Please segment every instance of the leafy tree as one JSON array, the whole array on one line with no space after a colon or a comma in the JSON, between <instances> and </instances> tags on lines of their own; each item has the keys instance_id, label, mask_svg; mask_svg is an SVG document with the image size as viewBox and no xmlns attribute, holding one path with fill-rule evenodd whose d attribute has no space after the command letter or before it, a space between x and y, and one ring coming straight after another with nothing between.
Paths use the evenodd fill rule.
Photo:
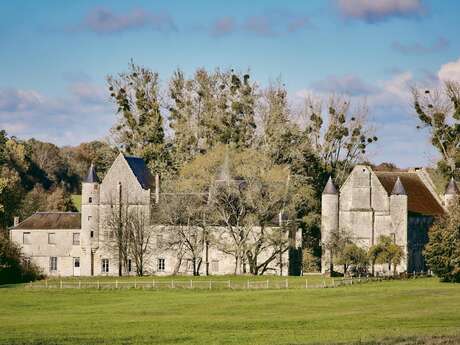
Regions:
<instances>
[{"instance_id":1,"label":"leafy tree","mask_svg":"<svg viewBox=\"0 0 460 345\"><path fill-rule=\"evenodd\" d=\"M389 236L382 235L378 239L377 245L372 246L369 250L368 255L370 260L372 264L372 274L374 274L374 264L388 264L388 269L390 272L393 266L393 274L396 275L396 269L403 259L404 253L403 249L395 243L393 239Z\"/></svg>"},{"instance_id":2,"label":"leafy tree","mask_svg":"<svg viewBox=\"0 0 460 345\"><path fill-rule=\"evenodd\" d=\"M107 79L109 91L111 96L118 108L117 112L120 116L118 123L113 129L113 132L115 140L127 154L139 156L145 159L148 165L153 172L166 174L168 172L169 160L169 154L165 142L165 137L163 125L163 117L161 113L159 77L158 73L154 72L149 69L136 65L131 61L128 71L121 73L117 76L109 76Z\"/></svg>"},{"instance_id":3,"label":"leafy tree","mask_svg":"<svg viewBox=\"0 0 460 345\"><path fill-rule=\"evenodd\" d=\"M443 158L438 162L438 166L445 176L460 178L460 82L449 81L444 84L444 88L440 90L426 90L423 92L415 88L413 90L414 107L419 119L421 123L417 128L424 129L428 129L431 137L431 143L439 152Z\"/></svg>"},{"instance_id":4,"label":"leafy tree","mask_svg":"<svg viewBox=\"0 0 460 345\"><path fill-rule=\"evenodd\" d=\"M9 239L7 234L0 232L0 285L9 283L28 282L40 278L41 274L37 266L29 261L26 261L22 256L20 246Z\"/></svg>"},{"instance_id":5,"label":"leafy tree","mask_svg":"<svg viewBox=\"0 0 460 345\"><path fill-rule=\"evenodd\" d=\"M460 206L458 203L451 208L450 212L437 219L429 231L429 241L425 248L424 254L429 268L444 281L455 282L460 282Z\"/></svg>"},{"instance_id":6,"label":"leafy tree","mask_svg":"<svg viewBox=\"0 0 460 345\"><path fill-rule=\"evenodd\" d=\"M341 258L345 248L351 243L351 234L346 230L342 229L338 229L330 234L329 238L325 241L324 246L324 251L323 255L328 255L329 271L332 277L335 274L334 269L334 263L341 264L345 264L339 259Z\"/></svg>"},{"instance_id":7,"label":"leafy tree","mask_svg":"<svg viewBox=\"0 0 460 345\"><path fill-rule=\"evenodd\" d=\"M366 251L360 247L353 243L347 243L343 248L338 257L337 263L343 265L344 276L352 265L356 271L360 273L366 271L368 263L368 257Z\"/></svg>"}]
</instances>

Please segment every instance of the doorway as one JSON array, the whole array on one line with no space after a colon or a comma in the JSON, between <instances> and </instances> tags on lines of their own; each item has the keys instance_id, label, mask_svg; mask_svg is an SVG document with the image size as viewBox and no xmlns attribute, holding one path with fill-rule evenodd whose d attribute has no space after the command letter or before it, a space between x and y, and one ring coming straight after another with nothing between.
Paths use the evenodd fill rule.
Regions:
<instances>
[{"instance_id":1,"label":"doorway","mask_svg":"<svg viewBox=\"0 0 460 345\"><path fill-rule=\"evenodd\" d=\"M73 260L73 275L76 276L80 276L80 258L78 257L74 257Z\"/></svg>"}]
</instances>

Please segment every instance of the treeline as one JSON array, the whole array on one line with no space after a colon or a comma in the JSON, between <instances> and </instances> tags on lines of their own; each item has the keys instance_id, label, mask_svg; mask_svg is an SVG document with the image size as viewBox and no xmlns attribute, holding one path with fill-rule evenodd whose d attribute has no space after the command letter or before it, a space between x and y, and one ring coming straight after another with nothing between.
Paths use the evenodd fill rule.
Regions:
<instances>
[{"instance_id":1,"label":"treeline","mask_svg":"<svg viewBox=\"0 0 460 345\"><path fill-rule=\"evenodd\" d=\"M84 177L89 165L93 161L98 165L101 175L111 163L116 154L116 150L104 142L96 141L85 143L75 147L66 147L60 148L53 144L39 141L34 139L23 140L13 137L9 137L5 131L0 131L0 230L12 225L14 215L23 219L37 211L71 211L76 209L71 200L71 194L80 194L81 181Z\"/></svg>"}]
</instances>

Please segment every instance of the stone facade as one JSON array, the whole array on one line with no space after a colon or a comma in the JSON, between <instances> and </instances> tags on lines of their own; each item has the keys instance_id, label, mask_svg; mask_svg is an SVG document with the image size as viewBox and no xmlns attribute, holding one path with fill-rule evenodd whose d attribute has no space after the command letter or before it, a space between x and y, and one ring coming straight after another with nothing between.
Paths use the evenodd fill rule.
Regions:
<instances>
[{"instance_id":1,"label":"stone facade","mask_svg":"<svg viewBox=\"0 0 460 345\"><path fill-rule=\"evenodd\" d=\"M373 171L371 167L363 165L358 165L353 170L338 192L330 179L324 190L322 197L322 217L321 232L323 247L327 243L331 233L340 229L350 234L356 244L366 249L377 243L379 236L384 235L389 236L404 250L404 257L401 263L397 268L398 272L425 271L426 267L423 259L422 250L428 240L428 230L435 216L443 214L446 210L442 200L436 193L429 176L424 169L416 169L404 172L385 172ZM322 258L322 271L326 272L329 268L330 256L326 251ZM377 271L385 271L389 269L384 265L376 267Z\"/></svg>"},{"instance_id":2,"label":"stone facade","mask_svg":"<svg viewBox=\"0 0 460 345\"><path fill-rule=\"evenodd\" d=\"M100 184L97 179L94 167L90 168L87 179L82 183L82 200L81 213L61 213L51 212L37 213L10 229L11 238L22 246L23 253L42 268L44 273L50 276L67 276L118 275L118 262L117 253L108 245L110 232L108 225L115 210L120 209L120 204L125 205L131 210L138 210L146 219L150 219L151 203L159 200L159 186L150 175L143 161L135 157L126 157L120 153ZM146 274L166 275L174 273L185 274L193 274L190 260L186 258L179 260L176 252L162 244L169 234L166 227L151 225L156 235L151 244L153 253L149 258L146 269ZM235 265L232 257L211 246L208 251L209 273L214 275L233 274ZM287 251L281 258L273 261L269 266L268 273L288 275L289 255ZM298 231L290 235L292 247L300 247L302 233ZM136 270L132 261L124 274L134 275ZM201 266L200 274L205 274L205 262ZM261 259L268 254L269 248L266 253L262 253ZM253 232L260 231L254 227Z\"/></svg>"}]
</instances>

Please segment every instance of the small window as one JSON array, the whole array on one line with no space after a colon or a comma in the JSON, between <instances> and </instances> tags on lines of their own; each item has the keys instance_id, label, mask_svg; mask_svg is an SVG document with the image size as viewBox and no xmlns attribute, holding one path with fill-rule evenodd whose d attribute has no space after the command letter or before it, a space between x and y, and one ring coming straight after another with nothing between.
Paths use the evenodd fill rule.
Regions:
<instances>
[{"instance_id":1,"label":"small window","mask_svg":"<svg viewBox=\"0 0 460 345\"><path fill-rule=\"evenodd\" d=\"M102 273L109 273L109 259L102 259L102 269L101 267Z\"/></svg>"},{"instance_id":2,"label":"small window","mask_svg":"<svg viewBox=\"0 0 460 345\"><path fill-rule=\"evenodd\" d=\"M94 190L97 191L98 189L98 184L94 184Z\"/></svg>"},{"instance_id":3,"label":"small window","mask_svg":"<svg viewBox=\"0 0 460 345\"><path fill-rule=\"evenodd\" d=\"M158 266L157 264L158 271L162 272L165 271L165 259L163 258L159 258L158 261Z\"/></svg>"},{"instance_id":4,"label":"small window","mask_svg":"<svg viewBox=\"0 0 460 345\"><path fill-rule=\"evenodd\" d=\"M73 233L73 245L80 245L80 233Z\"/></svg>"},{"instance_id":5,"label":"small window","mask_svg":"<svg viewBox=\"0 0 460 345\"><path fill-rule=\"evenodd\" d=\"M215 273L217 273L219 270L219 261L217 260L213 260L211 263L211 271Z\"/></svg>"},{"instance_id":6,"label":"small window","mask_svg":"<svg viewBox=\"0 0 460 345\"><path fill-rule=\"evenodd\" d=\"M93 216L88 216L88 221L91 221L92 217Z\"/></svg>"},{"instance_id":7,"label":"small window","mask_svg":"<svg viewBox=\"0 0 460 345\"><path fill-rule=\"evenodd\" d=\"M94 232L92 229L90 232L90 237L93 238L94 238Z\"/></svg>"},{"instance_id":8,"label":"small window","mask_svg":"<svg viewBox=\"0 0 460 345\"><path fill-rule=\"evenodd\" d=\"M50 261L49 270L52 271L57 271L57 257L50 257Z\"/></svg>"},{"instance_id":9,"label":"small window","mask_svg":"<svg viewBox=\"0 0 460 345\"><path fill-rule=\"evenodd\" d=\"M88 200L89 203L92 203L92 199L93 201L92 197L89 197Z\"/></svg>"},{"instance_id":10,"label":"small window","mask_svg":"<svg viewBox=\"0 0 460 345\"><path fill-rule=\"evenodd\" d=\"M23 235L23 244L31 244L31 233L29 232L24 232Z\"/></svg>"},{"instance_id":11,"label":"small window","mask_svg":"<svg viewBox=\"0 0 460 345\"><path fill-rule=\"evenodd\" d=\"M78 257L74 257L74 266L75 268L79 268L80 266L80 258Z\"/></svg>"},{"instance_id":12,"label":"small window","mask_svg":"<svg viewBox=\"0 0 460 345\"><path fill-rule=\"evenodd\" d=\"M130 259L128 259L128 272L132 272L132 260Z\"/></svg>"},{"instance_id":13,"label":"small window","mask_svg":"<svg viewBox=\"0 0 460 345\"><path fill-rule=\"evenodd\" d=\"M55 234L55 233L48 233L48 244L54 245L55 243L56 245Z\"/></svg>"}]
</instances>

